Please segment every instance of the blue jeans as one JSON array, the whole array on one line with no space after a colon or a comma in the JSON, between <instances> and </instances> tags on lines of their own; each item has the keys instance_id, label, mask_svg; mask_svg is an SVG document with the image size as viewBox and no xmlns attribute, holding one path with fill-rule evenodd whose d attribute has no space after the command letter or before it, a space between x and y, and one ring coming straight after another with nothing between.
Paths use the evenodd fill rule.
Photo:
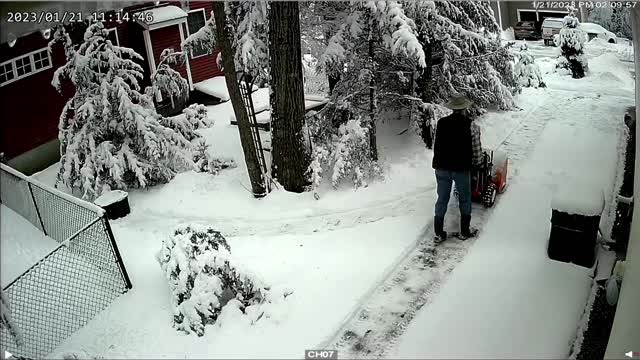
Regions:
<instances>
[{"instance_id":1,"label":"blue jeans","mask_svg":"<svg viewBox=\"0 0 640 360\"><path fill-rule=\"evenodd\" d=\"M471 198L471 179L469 171L454 171L440 170L436 169L435 171L437 184L437 190L438 198L435 207L435 216L444 218L450 198L452 188L452 184L454 181L458 192L459 205L461 216L471 216L472 207Z\"/></svg>"}]
</instances>

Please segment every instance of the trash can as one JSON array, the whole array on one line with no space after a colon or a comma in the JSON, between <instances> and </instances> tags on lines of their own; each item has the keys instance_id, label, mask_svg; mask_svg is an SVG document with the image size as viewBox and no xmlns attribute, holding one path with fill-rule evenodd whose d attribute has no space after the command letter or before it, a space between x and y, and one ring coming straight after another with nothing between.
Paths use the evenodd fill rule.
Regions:
<instances>
[{"instance_id":1,"label":"trash can","mask_svg":"<svg viewBox=\"0 0 640 360\"><path fill-rule=\"evenodd\" d=\"M548 255L550 259L570 263L589 268L595 265L598 234L601 217L604 207L604 198L602 190L577 191L573 191L559 195L555 195L552 204L551 228L548 246ZM573 194L570 198L566 194Z\"/></svg>"},{"instance_id":2,"label":"trash can","mask_svg":"<svg viewBox=\"0 0 640 360\"><path fill-rule=\"evenodd\" d=\"M130 213L130 208L128 200L128 193L124 191L118 190L110 191L103 194L94 201L94 203L104 209L109 220L117 219L125 216Z\"/></svg>"}]
</instances>

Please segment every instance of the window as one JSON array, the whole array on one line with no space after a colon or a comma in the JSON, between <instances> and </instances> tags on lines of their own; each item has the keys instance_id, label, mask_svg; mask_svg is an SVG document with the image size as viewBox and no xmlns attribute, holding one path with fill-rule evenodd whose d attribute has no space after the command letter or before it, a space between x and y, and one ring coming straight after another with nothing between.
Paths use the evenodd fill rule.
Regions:
<instances>
[{"instance_id":1,"label":"window","mask_svg":"<svg viewBox=\"0 0 640 360\"><path fill-rule=\"evenodd\" d=\"M117 28L113 28L111 29L107 29L108 33L108 35L107 39L111 41L112 45L116 46L120 46L119 41L117 30Z\"/></svg>"},{"instance_id":2,"label":"window","mask_svg":"<svg viewBox=\"0 0 640 360\"><path fill-rule=\"evenodd\" d=\"M17 75L18 77L26 75L32 72L32 69L30 56L25 56L25 57L15 60L16 68Z\"/></svg>"},{"instance_id":3,"label":"window","mask_svg":"<svg viewBox=\"0 0 640 360\"><path fill-rule=\"evenodd\" d=\"M0 84L3 84L8 81L13 80L14 76L13 69L13 62L9 62L4 64L0 65Z\"/></svg>"},{"instance_id":4,"label":"window","mask_svg":"<svg viewBox=\"0 0 640 360\"><path fill-rule=\"evenodd\" d=\"M39 70L46 67L50 66L50 62L48 50L42 50L42 51L34 53L33 56L34 62L34 66L35 70Z\"/></svg>"},{"instance_id":5,"label":"window","mask_svg":"<svg viewBox=\"0 0 640 360\"><path fill-rule=\"evenodd\" d=\"M205 10L203 9L198 9L189 11L187 20L188 30L189 35L194 33L201 29L206 23ZM211 54L207 48L201 48L195 47L191 52L191 57L195 58Z\"/></svg>"},{"instance_id":6,"label":"window","mask_svg":"<svg viewBox=\"0 0 640 360\"><path fill-rule=\"evenodd\" d=\"M0 65L0 86L3 86L7 84L48 69L52 67L52 63L50 54L48 48L43 48L10 60Z\"/></svg>"}]
</instances>

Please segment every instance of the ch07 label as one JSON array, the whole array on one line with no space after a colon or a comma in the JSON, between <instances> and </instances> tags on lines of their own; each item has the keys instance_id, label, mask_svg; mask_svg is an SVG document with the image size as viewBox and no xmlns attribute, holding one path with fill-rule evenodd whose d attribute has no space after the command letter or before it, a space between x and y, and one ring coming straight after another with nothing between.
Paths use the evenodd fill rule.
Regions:
<instances>
[{"instance_id":1,"label":"ch07 label","mask_svg":"<svg viewBox=\"0 0 640 360\"><path fill-rule=\"evenodd\" d=\"M338 358L338 351L336 350L305 350L305 360L313 360L318 359L322 360L329 359L333 359L337 360Z\"/></svg>"}]
</instances>

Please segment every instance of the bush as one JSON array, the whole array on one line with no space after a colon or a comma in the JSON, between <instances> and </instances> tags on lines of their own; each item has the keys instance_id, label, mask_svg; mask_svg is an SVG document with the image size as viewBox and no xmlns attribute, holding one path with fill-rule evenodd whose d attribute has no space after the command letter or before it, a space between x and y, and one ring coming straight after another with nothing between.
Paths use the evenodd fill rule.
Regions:
<instances>
[{"instance_id":1,"label":"bush","mask_svg":"<svg viewBox=\"0 0 640 360\"><path fill-rule=\"evenodd\" d=\"M194 332L199 336L204 335L205 325L214 323L229 300L236 299L232 304L244 313L247 307L263 302L268 289L250 272L238 266L233 260L230 247L221 233L210 227L191 225L178 228L171 237L163 241L163 247L157 255L157 259L168 280L172 295L172 303L174 310L173 322L176 329L189 333Z\"/></svg>"},{"instance_id":2,"label":"bush","mask_svg":"<svg viewBox=\"0 0 640 360\"><path fill-rule=\"evenodd\" d=\"M196 129L206 128L214 125L214 121L208 119L208 111L205 105L199 104L193 104L183 110L187 121Z\"/></svg>"},{"instance_id":3,"label":"bush","mask_svg":"<svg viewBox=\"0 0 640 360\"><path fill-rule=\"evenodd\" d=\"M521 50L518 56L519 60L514 67L514 75L522 87L532 87L537 88L546 86L542 78L540 70L533 57L528 52L528 48L525 43L521 48Z\"/></svg>"},{"instance_id":4,"label":"bush","mask_svg":"<svg viewBox=\"0 0 640 360\"><path fill-rule=\"evenodd\" d=\"M362 126L360 119L346 121L348 122L340 126L337 135L333 135L330 140L315 147L313 151L311 164L308 171L312 188L317 188L323 180L325 174L330 174L332 184L335 188L346 179L350 180L355 188L367 187L367 180L376 177L382 177L383 173L377 162L371 159L368 129Z\"/></svg>"},{"instance_id":5,"label":"bush","mask_svg":"<svg viewBox=\"0 0 640 360\"><path fill-rule=\"evenodd\" d=\"M207 150L209 146L204 139L198 139L196 145L196 149L194 153L194 163L196 164L196 168L201 172L208 172L216 176L221 170L231 168L236 168L237 165L233 159L215 158L212 157Z\"/></svg>"}]
</instances>

